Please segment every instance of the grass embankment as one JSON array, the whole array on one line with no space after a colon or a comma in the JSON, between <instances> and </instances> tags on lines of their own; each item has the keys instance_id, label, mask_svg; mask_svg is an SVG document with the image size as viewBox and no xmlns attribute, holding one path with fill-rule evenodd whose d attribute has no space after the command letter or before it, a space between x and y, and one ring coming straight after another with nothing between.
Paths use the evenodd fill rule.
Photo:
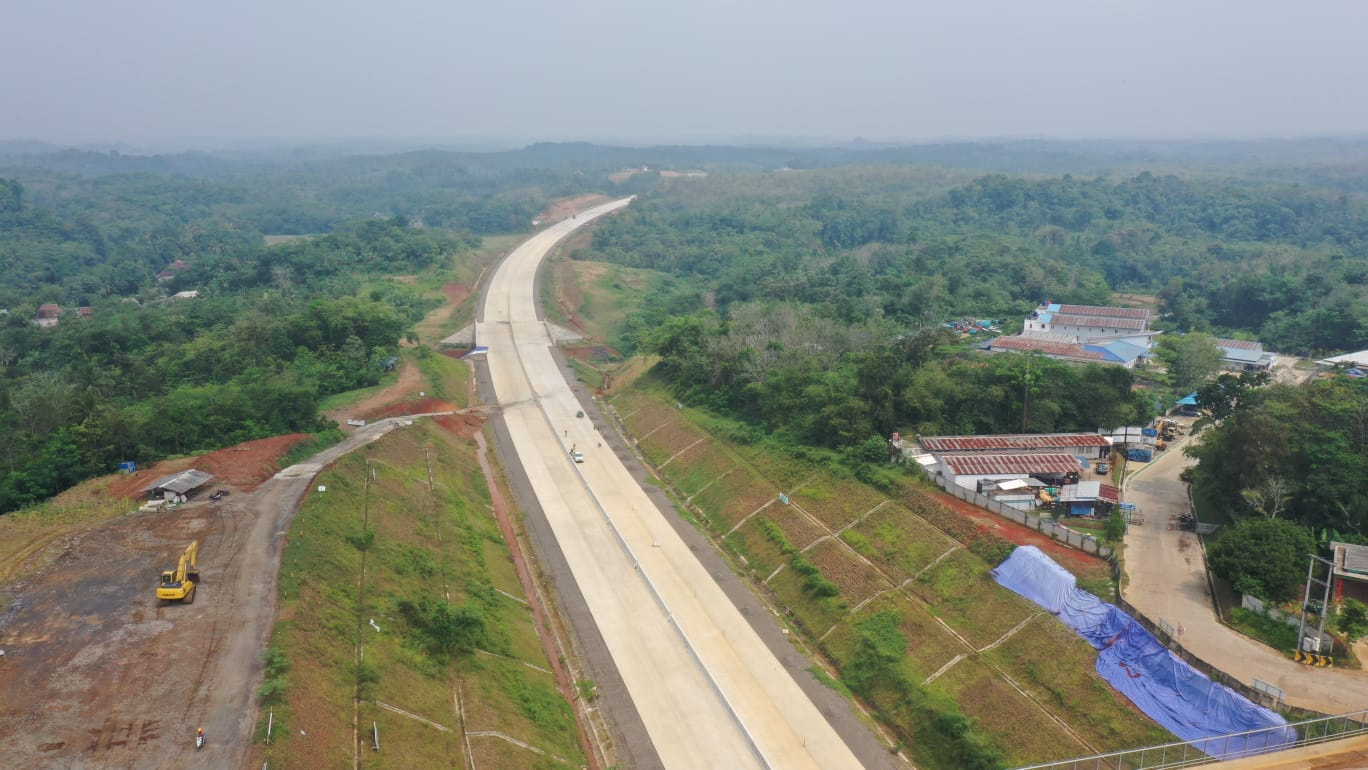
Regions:
<instances>
[{"instance_id":1,"label":"grass embankment","mask_svg":"<svg viewBox=\"0 0 1368 770\"><path fill-rule=\"evenodd\" d=\"M272 768L338 766L351 763L356 752L366 767L469 767L579 767L585 762L571 705L562 696L541 645L510 556L489 507L490 495L475 459L475 444L423 419L343 459L322 474L297 515L282 559L279 616L268 655L258 739L263 741L268 712L274 711L273 739L262 755ZM372 724L378 725L381 751L372 750Z\"/></svg>"},{"instance_id":2,"label":"grass embankment","mask_svg":"<svg viewBox=\"0 0 1368 770\"><path fill-rule=\"evenodd\" d=\"M640 448L706 529L779 606L807 644L818 646L839 671L841 683L872 709L916 765L929 768L991 767L1031 763L1168 741L1173 738L1133 708L1094 672L1095 650L1030 602L995 584L989 572L1012 548L945 508L907 477L877 476L883 491L855 481L833 456L756 439L752 431L677 405L649 376L612 401Z\"/></svg>"}]
</instances>

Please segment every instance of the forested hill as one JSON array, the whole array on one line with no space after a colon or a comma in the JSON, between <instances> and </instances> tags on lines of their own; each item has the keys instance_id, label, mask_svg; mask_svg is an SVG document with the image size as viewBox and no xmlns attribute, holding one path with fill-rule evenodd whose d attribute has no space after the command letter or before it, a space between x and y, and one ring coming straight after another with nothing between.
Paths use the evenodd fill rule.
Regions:
<instances>
[{"instance_id":1,"label":"forested hill","mask_svg":"<svg viewBox=\"0 0 1368 770\"><path fill-rule=\"evenodd\" d=\"M1356 196L1307 187L1238 180L1185 179L1144 173L1120 179L982 177L956 185L923 170L848 170L773 173L770 189L744 175L692 181L644 196L629 212L600 227L591 257L705 278L707 294L721 310L737 301L782 300L814 305L817 312L849 322L877 316L915 327L957 316L1021 316L1042 299L1106 305L1113 290L1159 294L1166 328L1251 336L1285 352L1314 353L1361 347L1368 333L1368 206Z\"/></svg>"},{"instance_id":2,"label":"forested hill","mask_svg":"<svg viewBox=\"0 0 1368 770\"><path fill-rule=\"evenodd\" d=\"M211 449L253 438L318 429L317 405L324 396L377 383L383 361L397 352L397 344L436 301L415 287L385 277L447 268L478 241L464 228L421 227L406 215L340 220L333 209L318 215L327 232L268 247L263 237L255 194L272 192L237 181L139 175L74 178L36 174L33 192L15 180L0 179L0 309L0 424L6 428L0 456L0 513L35 502L93 475L106 474L124 459L146 462L168 455ZM489 226L494 232L524 230L546 201L537 190L505 184L519 198L517 220ZM486 212L508 203L506 198L447 196L448 212ZM403 204L373 190L356 200L393 212ZM57 325L39 328L39 304L61 306ZM283 193L307 208L309 196L295 191Z\"/></svg>"}]
</instances>

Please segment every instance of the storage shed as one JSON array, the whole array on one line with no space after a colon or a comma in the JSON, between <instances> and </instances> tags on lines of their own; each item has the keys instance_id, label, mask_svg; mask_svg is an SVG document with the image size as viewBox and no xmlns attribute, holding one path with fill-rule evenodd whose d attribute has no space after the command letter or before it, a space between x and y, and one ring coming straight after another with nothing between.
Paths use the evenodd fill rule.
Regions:
<instances>
[{"instance_id":1,"label":"storage shed","mask_svg":"<svg viewBox=\"0 0 1368 770\"><path fill-rule=\"evenodd\" d=\"M1112 507L1120 503L1120 496L1118 488L1095 481L1081 481L1077 484L1067 485L1062 488L1059 500L1067 514L1073 516L1090 516L1109 513Z\"/></svg>"},{"instance_id":2,"label":"storage shed","mask_svg":"<svg viewBox=\"0 0 1368 770\"><path fill-rule=\"evenodd\" d=\"M214 478L212 474L194 469L189 469L181 472L161 477L143 488L143 492L153 499L159 499L182 501L191 496Z\"/></svg>"}]
</instances>

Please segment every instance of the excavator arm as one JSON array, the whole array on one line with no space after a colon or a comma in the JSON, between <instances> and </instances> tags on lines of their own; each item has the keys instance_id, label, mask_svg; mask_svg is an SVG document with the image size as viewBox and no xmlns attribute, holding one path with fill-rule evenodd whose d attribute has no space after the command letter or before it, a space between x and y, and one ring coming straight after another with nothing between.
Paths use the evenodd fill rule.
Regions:
<instances>
[{"instance_id":1,"label":"excavator arm","mask_svg":"<svg viewBox=\"0 0 1368 770\"><path fill-rule=\"evenodd\" d=\"M196 581L198 580L197 558L198 550L198 541L194 540L180 556L175 572L163 571L156 592L157 598L166 601L183 601L188 599L192 601Z\"/></svg>"}]
</instances>

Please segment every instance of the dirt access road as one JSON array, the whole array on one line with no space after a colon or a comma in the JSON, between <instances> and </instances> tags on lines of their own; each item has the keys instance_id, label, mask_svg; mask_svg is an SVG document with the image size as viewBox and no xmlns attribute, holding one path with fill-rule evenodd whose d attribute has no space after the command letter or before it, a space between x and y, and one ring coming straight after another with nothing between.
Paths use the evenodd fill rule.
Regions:
<instances>
[{"instance_id":1,"label":"dirt access road","mask_svg":"<svg viewBox=\"0 0 1368 770\"><path fill-rule=\"evenodd\" d=\"M1196 534L1168 527L1168 516L1189 512L1185 485L1179 478L1180 471L1194 462L1181 454L1181 441L1138 471L1134 462L1129 465L1132 472L1126 483L1126 501L1136 503L1144 515L1144 524L1131 527L1125 539L1126 600L1157 623L1161 618L1177 630L1182 646L1204 661L1249 685L1255 677L1285 691L1288 704L1329 714L1341 714L1363 709L1368 703L1368 672L1311 668L1298 663L1218 622L1206 578L1204 554Z\"/></svg>"},{"instance_id":2,"label":"dirt access road","mask_svg":"<svg viewBox=\"0 0 1368 770\"><path fill-rule=\"evenodd\" d=\"M53 543L44 554L48 564L9 589L12 600L0 620L0 744L5 747L0 766L22 768L241 768L248 757L255 720L254 690L274 619L279 558L291 519L320 467L400 426L398 420L384 420L359 429L344 442L260 482L270 471L257 468L259 479L241 481L230 496L216 503L204 499L171 510L128 514ZM199 539L201 583L191 604L160 604L153 594L157 577L195 537ZM203 726L210 745L198 753L193 746L196 726ZM146 472L139 484L157 477Z\"/></svg>"}]
</instances>

